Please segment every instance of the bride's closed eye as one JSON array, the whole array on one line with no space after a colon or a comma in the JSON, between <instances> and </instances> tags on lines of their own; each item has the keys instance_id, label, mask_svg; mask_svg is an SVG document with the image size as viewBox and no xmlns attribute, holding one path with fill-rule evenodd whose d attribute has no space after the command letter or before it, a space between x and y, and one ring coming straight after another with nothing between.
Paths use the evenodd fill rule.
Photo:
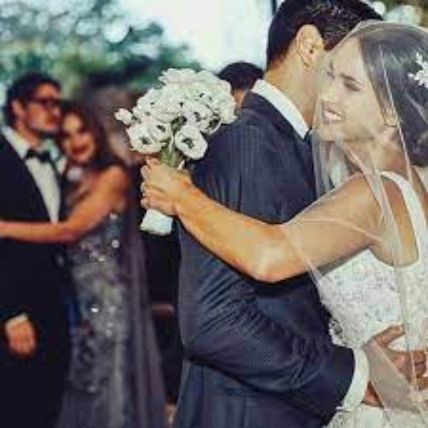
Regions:
<instances>
[{"instance_id":1,"label":"bride's closed eye","mask_svg":"<svg viewBox=\"0 0 428 428\"><path fill-rule=\"evenodd\" d=\"M361 86L349 80L345 79L344 81L344 85L347 90L353 92L360 92L362 88L361 87Z\"/></svg>"},{"instance_id":2,"label":"bride's closed eye","mask_svg":"<svg viewBox=\"0 0 428 428\"><path fill-rule=\"evenodd\" d=\"M363 89L363 85L354 77L345 73L341 73L340 76L343 85L347 91L354 92L359 92Z\"/></svg>"}]
</instances>

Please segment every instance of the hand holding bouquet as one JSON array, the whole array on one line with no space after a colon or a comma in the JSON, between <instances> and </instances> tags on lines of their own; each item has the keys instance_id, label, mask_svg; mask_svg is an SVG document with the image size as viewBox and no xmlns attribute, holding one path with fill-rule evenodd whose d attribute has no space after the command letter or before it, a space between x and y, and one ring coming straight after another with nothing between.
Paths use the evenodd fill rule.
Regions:
<instances>
[{"instance_id":1,"label":"hand holding bouquet","mask_svg":"<svg viewBox=\"0 0 428 428\"><path fill-rule=\"evenodd\" d=\"M144 155L157 155L162 163L175 168L182 168L187 160L197 160L203 157L207 148L207 137L217 131L221 125L231 123L235 118L235 103L231 93L230 85L209 72L205 71L196 72L189 69L169 69L159 77L161 87L151 89L137 101L137 105L131 111L120 109L116 112L115 117L126 125L129 138L132 149ZM166 235L170 233L172 228L172 219L155 210L148 210L141 225L141 230L160 235Z\"/></svg>"}]
</instances>

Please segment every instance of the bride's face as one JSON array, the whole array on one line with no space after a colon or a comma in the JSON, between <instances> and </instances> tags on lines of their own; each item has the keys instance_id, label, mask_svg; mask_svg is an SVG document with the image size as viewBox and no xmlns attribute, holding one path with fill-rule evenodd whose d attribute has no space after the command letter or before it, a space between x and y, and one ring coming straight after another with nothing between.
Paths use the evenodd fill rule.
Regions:
<instances>
[{"instance_id":1,"label":"bride's face","mask_svg":"<svg viewBox=\"0 0 428 428\"><path fill-rule=\"evenodd\" d=\"M366 71L361 51L357 41L351 39L340 46L327 56L320 81L317 110L315 121L315 130L321 141L338 144L345 153L349 161L360 166L362 162L367 166L375 161L378 156L380 137L385 134L386 123L383 111L380 107L376 93Z\"/></svg>"}]
</instances>

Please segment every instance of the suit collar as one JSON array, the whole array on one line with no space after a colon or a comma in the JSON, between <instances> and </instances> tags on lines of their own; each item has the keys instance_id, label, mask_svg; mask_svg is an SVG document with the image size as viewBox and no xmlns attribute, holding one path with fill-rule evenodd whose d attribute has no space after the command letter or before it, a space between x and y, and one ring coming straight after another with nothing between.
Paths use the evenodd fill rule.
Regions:
<instances>
[{"instance_id":1,"label":"suit collar","mask_svg":"<svg viewBox=\"0 0 428 428\"><path fill-rule=\"evenodd\" d=\"M292 138L298 140L302 140L289 121L268 101L263 97L250 91L245 97L242 108L242 112L244 115L246 111L255 113L263 117L267 122L272 124L280 133L289 135Z\"/></svg>"},{"instance_id":2,"label":"suit collar","mask_svg":"<svg viewBox=\"0 0 428 428\"><path fill-rule=\"evenodd\" d=\"M309 130L308 124L306 122L301 113L289 97L273 85L265 80L258 80L253 87L252 92L266 99L293 127L297 134L303 139Z\"/></svg>"}]
</instances>

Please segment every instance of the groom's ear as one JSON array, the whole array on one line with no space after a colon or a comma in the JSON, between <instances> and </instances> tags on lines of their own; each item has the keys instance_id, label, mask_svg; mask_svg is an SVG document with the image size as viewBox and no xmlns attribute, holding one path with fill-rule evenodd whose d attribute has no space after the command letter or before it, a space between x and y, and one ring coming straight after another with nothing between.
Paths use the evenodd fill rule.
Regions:
<instances>
[{"instance_id":1,"label":"groom's ear","mask_svg":"<svg viewBox=\"0 0 428 428\"><path fill-rule=\"evenodd\" d=\"M296 36L295 41L296 50L299 57L303 63L307 68L316 68L317 65L321 56L325 51L324 45L324 41L320 33L316 27L312 25L303 25L299 30Z\"/></svg>"},{"instance_id":2,"label":"groom's ear","mask_svg":"<svg viewBox=\"0 0 428 428\"><path fill-rule=\"evenodd\" d=\"M11 105L13 113L14 113L15 117L20 119L21 118L25 115L25 108L24 104L20 101L18 100L14 100Z\"/></svg>"}]
</instances>

